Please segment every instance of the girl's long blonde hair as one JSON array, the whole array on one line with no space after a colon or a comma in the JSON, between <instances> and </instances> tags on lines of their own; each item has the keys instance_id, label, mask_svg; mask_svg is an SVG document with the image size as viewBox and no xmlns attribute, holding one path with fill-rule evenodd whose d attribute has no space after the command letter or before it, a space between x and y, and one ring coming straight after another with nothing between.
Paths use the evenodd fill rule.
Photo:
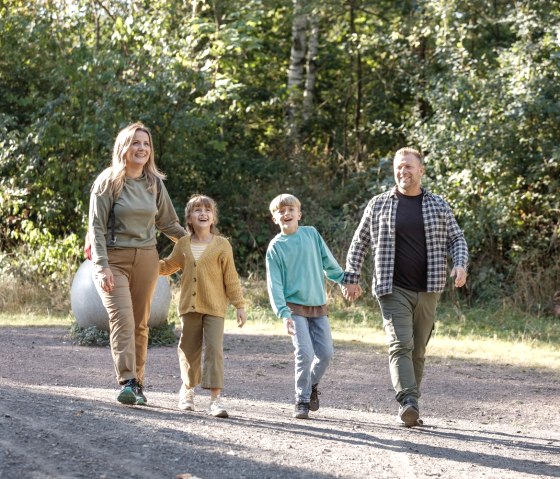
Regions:
<instances>
[{"instance_id":1,"label":"girl's long blonde hair","mask_svg":"<svg viewBox=\"0 0 560 479\"><path fill-rule=\"evenodd\" d=\"M126 155L130 147L136 131L143 131L148 135L150 143L150 155L148 161L143 168L143 172L146 177L149 191L156 195L158 181L165 179L165 175L158 169L155 163L154 147L151 132L145 125L139 122L135 122L122 129L117 135L113 149L112 161L112 165L101 173L96 182L99 189L102 193L109 187L114 199L119 197L124 186L126 171Z\"/></svg>"}]
</instances>

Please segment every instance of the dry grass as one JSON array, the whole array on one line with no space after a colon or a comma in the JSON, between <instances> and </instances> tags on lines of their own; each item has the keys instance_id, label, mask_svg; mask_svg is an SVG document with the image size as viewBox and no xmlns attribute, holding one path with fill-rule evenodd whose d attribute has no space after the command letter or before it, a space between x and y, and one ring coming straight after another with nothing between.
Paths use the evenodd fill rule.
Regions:
<instances>
[{"instance_id":1,"label":"dry grass","mask_svg":"<svg viewBox=\"0 0 560 479\"><path fill-rule=\"evenodd\" d=\"M428 357L444 359L453 358L475 361L512 365L520 367L541 368L560 370L560 348L556 344L545 345L531 341L511 341L498 339L469 336L458 338L436 334L430 342L428 349ZM335 342L348 342L377 348L386 349L385 338L382 328L360 324L353 324L336 319L331 321L333 338ZM235 333L261 335L286 335L281 321L273 319L252 316L241 331L237 326L231 314L226 322L226 332Z\"/></svg>"},{"instance_id":2,"label":"dry grass","mask_svg":"<svg viewBox=\"0 0 560 479\"><path fill-rule=\"evenodd\" d=\"M35 312L21 313L16 313L2 312L0 315L0 327L66 327L70 328L75 321L74 317L68 314L43 314Z\"/></svg>"},{"instance_id":3,"label":"dry grass","mask_svg":"<svg viewBox=\"0 0 560 479\"><path fill-rule=\"evenodd\" d=\"M449 357L530 367L540 367L560 370L560 350L557 339L560 328L560 321L531 316L511 309L511 305L497 308L467 308L458 320L452 306L442 305L439 310L436 331L428 350L429 356L443 358ZM0 326L59 326L70 327L74 321L70 313L69 293L47 291L35 285L0 280ZM334 341L386 348L381 319L374 301L366 298L353 305L347 304L336 289L330 288L330 316ZM236 325L233 308L229 309L225 329L231 333L262 335L285 335L282 322L274 317L269 304L264 281L245 281L243 285L247 302L246 308L249 316L248 324L241 331ZM178 323L176 308L179 292L175 283L172 287L173 298L168 321Z\"/></svg>"},{"instance_id":4,"label":"dry grass","mask_svg":"<svg viewBox=\"0 0 560 479\"><path fill-rule=\"evenodd\" d=\"M555 294L558 290L560 283L560 268L557 263L556 267L544 266L539 265L538 258L528 258L524 261L519 263L514 274L514 283L513 288L516 293L512 299L515 305L520 307L529 306L534 310L539 311L551 312L553 308L553 299Z\"/></svg>"},{"instance_id":5,"label":"dry grass","mask_svg":"<svg viewBox=\"0 0 560 479\"><path fill-rule=\"evenodd\" d=\"M8 314L20 315L37 314L50 316L51 315L68 315L70 311L70 299L68 291L56 290L50 290L38 284L24 283L22 281L7 277L9 278L0 278L0 309L3 313Z\"/></svg>"}]
</instances>

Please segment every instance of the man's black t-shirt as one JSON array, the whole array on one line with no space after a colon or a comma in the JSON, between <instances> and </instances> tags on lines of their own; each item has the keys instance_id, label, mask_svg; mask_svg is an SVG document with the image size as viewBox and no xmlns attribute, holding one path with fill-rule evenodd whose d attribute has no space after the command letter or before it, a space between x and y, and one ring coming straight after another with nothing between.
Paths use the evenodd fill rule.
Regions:
<instances>
[{"instance_id":1,"label":"man's black t-shirt","mask_svg":"<svg viewBox=\"0 0 560 479\"><path fill-rule=\"evenodd\" d=\"M396 240L395 265L393 281L394 285L417 292L425 292L427 288L427 253L426 242L422 212L422 204L423 194L416 196L406 196L397 192L399 200L396 217Z\"/></svg>"}]
</instances>

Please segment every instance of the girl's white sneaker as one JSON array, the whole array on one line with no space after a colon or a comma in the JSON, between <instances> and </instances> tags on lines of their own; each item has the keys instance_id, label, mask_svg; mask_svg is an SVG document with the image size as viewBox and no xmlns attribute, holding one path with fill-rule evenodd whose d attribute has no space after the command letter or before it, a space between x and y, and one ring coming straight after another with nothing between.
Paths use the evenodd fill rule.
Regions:
<instances>
[{"instance_id":1,"label":"girl's white sneaker","mask_svg":"<svg viewBox=\"0 0 560 479\"><path fill-rule=\"evenodd\" d=\"M209 414L215 417L226 418L228 417L228 414L226 410L222 405L220 396L211 399L209 411Z\"/></svg>"},{"instance_id":2,"label":"girl's white sneaker","mask_svg":"<svg viewBox=\"0 0 560 479\"><path fill-rule=\"evenodd\" d=\"M194 389L190 388L183 384L181 387L179 394L179 403L178 405L179 409L189 411L194 411L195 407L194 406Z\"/></svg>"}]
</instances>

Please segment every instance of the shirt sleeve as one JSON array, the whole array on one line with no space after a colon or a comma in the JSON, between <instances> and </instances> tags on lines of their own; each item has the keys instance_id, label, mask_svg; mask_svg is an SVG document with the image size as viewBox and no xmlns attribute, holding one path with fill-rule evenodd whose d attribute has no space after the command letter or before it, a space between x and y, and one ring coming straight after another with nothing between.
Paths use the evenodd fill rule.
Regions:
<instances>
[{"instance_id":1,"label":"shirt sleeve","mask_svg":"<svg viewBox=\"0 0 560 479\"><path fill-rule=\"evenodd\" d=\"M274 248L269 248L266 255L267 288L270 302L273 310L277 317L284 319L291 317L291 309L287 306L284 293L284 286L282 278L282 274L277 253L274 250Z\"/></svg>"},{"instance_id":2,"label":"shirt sleeve","mask_svg":"<svg viewBox=\"0 0 560 479\"><path fill-rule=\"evenodd\" d=\"M163 275L167 276L172 274L184 268L184 257L182 251L181 244L176 242L171 253L168 257L164 259L160 259L159 264L159 275Z\"/></svg>"},{"instance_id":3,"label":"shirt sleeve","mask_svg":"<svg viewBox=\"0 0 560 479\"><path fill-rule=\"evenodd\" d=\"M179 220L164 183L160 179L160 186L161 190L158 198L157 209L155 220L156 227L170 239L174 242L187 234L184 228L180 225Z\"/></svg>"},{"instance_id":4,"label":"shirt sleeve","mask_svg":"<svg viewBox=\"0 0 560 479\"><path fill-rule=\"evenodd\" d=\"M321 252L323 269L328 279L332 281L340 284L343 280L344 276L344 270L342 269L325 242L321 235L317 232L319 240L319 244Z\"/></svg>"},{"instance_id":5,"label":"shirt sleeve","mask_svg":"<svg viewBox=\"0 0 560 479\"><path fill-rule=\"evenodd\" d=\"M464 235L452 213L450 206L446 202L447 216L447 221L448 225L447 230L447 249L453 261L454 267L462 267L466 272L468 265L468 247Z\"/></svg>"},{"instance_id":6,"label":"shirt sleeve","mask_svg":"<svg viewBox=\"0 0 560 479\"><path fill-rule=\"evenodd\" d=\"M343 283L348 284L354 284L358 283L364 259L371 242L371 224L373 213L374 200L371 200L364 212L358 227L355 232L347 254L346 265L346 270L344 274Z\"/></svg>"},{"instance_id":7,"label":"shirt sleeve","mask_svg":"<svg viewBox=\"0 0 560 479\"><path fill-rule=\"evenodd\" d=\"M244 301L242 289L238 274L235 266L232 247L228 241L225 245L226 250L224 255L222 267L223 269L224 284L227 297L231 304L237 309L244 308Z\"/></svg>"},{"instance_id":8,"label":"shirt sleeve","mask_svg":"<svg viewBox=\"0 0 560 479\"><path fill-rule=\"evenodd\" d=\"M107 227L109 215L113 202L109 188L106 192L100 193L94 186L91 193L90 200L88 224L88 232L92 245L92 260L95 272L100 272L102 268L109 267L106 243Z\"/></svg>"}]
</instances>

